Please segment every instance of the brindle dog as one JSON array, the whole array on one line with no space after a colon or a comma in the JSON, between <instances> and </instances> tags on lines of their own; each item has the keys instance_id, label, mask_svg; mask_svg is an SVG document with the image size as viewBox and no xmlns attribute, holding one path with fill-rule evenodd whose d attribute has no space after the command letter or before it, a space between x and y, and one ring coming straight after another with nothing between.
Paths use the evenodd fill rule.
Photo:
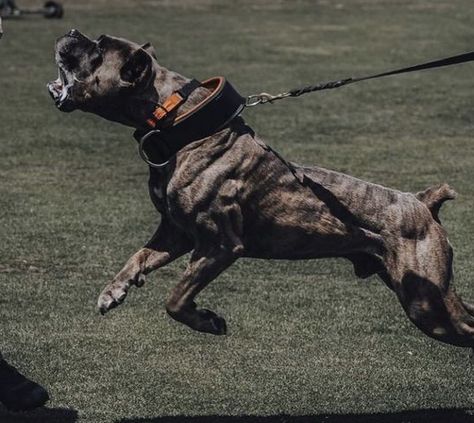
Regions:
<instances>
[{"instance_id":1,"label":"brindle dog","mask_svg":"<svg viewBox=\"0 0 474 423\"><path fill-rule=\"evenodd\" d=\"M397 296L411 321L430 337L458 346L469 347L474 345L474 307L463 302L450 285L452 277L452 249L438 217L439 208L444 201L455 197L455 192L446 185L430 188L418 194L404 193L318 167L304 167L287 163L264 144L240 118L235 118L226 128L205 139L193 142L178 152L163 171L150 168L149 187L151 198L162 218L158 229L149 242L134 254L99 296L98 305L102 314L122 303L131 285L142 286L146 275L191 251L189 265L165 304L170 316L196 330L219 335L227 333L225 320L209 310L198 308L194 299L203 288L240 257L287 259L291 260L342 256L352 262L359 278L377 274ZM103 35L95 41L73 30L56 42L56 61L59 68L59 78L49 84L49 91L61 111L80 109L135 128L145 128L150 104L160 103L190 80L159 65L152 47L148 44L141 46L127 40ZM206 96L207 90L199 87L179 109L179 113L186 112Z\"/></svg>"}]
</instances>

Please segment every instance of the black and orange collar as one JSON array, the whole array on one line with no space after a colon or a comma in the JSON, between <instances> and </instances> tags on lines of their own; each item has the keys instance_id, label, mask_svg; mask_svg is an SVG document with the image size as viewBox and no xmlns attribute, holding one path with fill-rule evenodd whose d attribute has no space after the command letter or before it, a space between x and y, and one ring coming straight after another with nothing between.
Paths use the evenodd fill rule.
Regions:
<instances>
[{"instance_id":1,"label":"black and orange collar","mask_svg":"<svg viewBox=\"0 0 474 423\"><path fill-rule=\"evenodd\" d=\"M245 100L224 77L215 77L202 82L192 80L180 89L176 91L161 104L155 108L152 114L146 121L149 130L139 129L135 131L134 136L140 144L140 155L151 167L161 167L158 162L162 163L166 162L183 147L194 141L208 137L222 129L233 119L240 114L245 106ZM207 97L190 110L182 114L178 114L178 109L187 99L192 92L199 87L205 87L211 91Z\"/></svg>"}]
</instances>

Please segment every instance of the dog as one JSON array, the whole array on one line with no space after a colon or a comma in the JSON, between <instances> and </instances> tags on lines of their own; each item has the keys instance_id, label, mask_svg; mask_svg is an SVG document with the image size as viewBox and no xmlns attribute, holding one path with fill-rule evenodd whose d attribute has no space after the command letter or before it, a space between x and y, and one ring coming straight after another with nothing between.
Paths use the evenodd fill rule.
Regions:
<instances>
[{"instance_id":1,"label":"dog","mask_svg":"<svg viewBox=\"0 0 474 423\"><path fill-rule=\"evenodd\" d=\"M189 265L166 301L166 310L171 317L195 330L217 335L226 334L226 321L212 311L198 307L195 300L201 290L240 257L292 260L341 257L351 261L357 276L365 278L376 273L397 296L409 319L428 336L443 342L462 347L472 347L474 343L474 307L460 299L451 284L453 252L439 218L439 210L444 201L455 198L455 193L446 183L416 194L401 192L320 167L305 167L287 162L267 146L245 123L241 117L237 117L216 133L185 146L161 169L150 167L149 188L151 199L161 217L160 225L148 243L134 254L98 297L98 308L104 313L121 304L132 286L142 287L146 275L191 251ZM59 78L47 85L58 109L68 112L78 109L134 128L143 129L150 103L158 104L189 82L188 78L159 65L153 47L148 43L142 46L124 39L105 35L93 40L74 29L56 41L55 56L59 71ZM179 106L178 113L186 113L210 93L205 87L199 87Z\"/></svg>"}]
</instances>

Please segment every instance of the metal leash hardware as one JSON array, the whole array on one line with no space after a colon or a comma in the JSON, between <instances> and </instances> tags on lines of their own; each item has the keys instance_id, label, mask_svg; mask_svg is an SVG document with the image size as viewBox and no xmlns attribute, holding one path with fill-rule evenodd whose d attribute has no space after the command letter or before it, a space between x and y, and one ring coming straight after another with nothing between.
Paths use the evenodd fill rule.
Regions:
<instances>
[{"instance_id":1,"label":"metal leash hardware","mask_svg":"<svg viewBox=\"0 0 474 423\"><path fill-rule=\"evenodd\" d=\"M276 100L282 99L290 96L290 92L281 93L277 95L273 95L265 92L263 92L259 94L251 95L246 98L245 107L252 107L260 104L271 103Z\"/></svg>"},{"instance_id":2,"label":"metal leash hardware","mask_svg":"<svg viewBox=\"0 0 474 423\"><path fill-rule=\"evenodd\" d=\"M269 103L273 103L274 101L290 97L297 97L304 94L311 92L329 89L338 88L342 86L357 81L351 77L346 79L333 81L321 83L314 85L293 89L289 91L274 95L264 92L257 94L248 96L246 100L245 107L252 107L261 104Z\"/></svg>"}]
</instances>

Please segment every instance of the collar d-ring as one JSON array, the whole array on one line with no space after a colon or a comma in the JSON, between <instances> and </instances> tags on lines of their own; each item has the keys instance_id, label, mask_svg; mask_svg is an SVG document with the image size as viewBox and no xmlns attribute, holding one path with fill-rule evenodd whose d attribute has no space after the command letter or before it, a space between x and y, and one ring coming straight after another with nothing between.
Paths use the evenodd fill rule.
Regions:
<instances>
[{"instance_id":1,"label":"collar d-ring","mask_svg":"<svg viewBox=\"0 0 474 423\"><path fill-rule=\"evenodd\" d=\"M145 151L145 144L148 139L154 135L156 135L160 133L162 131L158 130L153 130L148 132L140 138L139 143L139 152L140 156L150 167L157 168L162 168L169 164L169 160L166 161L161 163L156 163L152 162Z\"/></svg>"}]
</instances>

